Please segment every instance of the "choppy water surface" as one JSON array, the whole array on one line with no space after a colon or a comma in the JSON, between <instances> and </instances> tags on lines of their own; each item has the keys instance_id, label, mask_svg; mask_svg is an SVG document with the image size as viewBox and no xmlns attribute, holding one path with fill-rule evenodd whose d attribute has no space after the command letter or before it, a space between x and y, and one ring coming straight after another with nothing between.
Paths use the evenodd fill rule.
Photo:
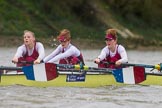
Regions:
<instances>
[{"instance_id":1,"label":"choppy water surface","mask_svg":"<svg viewBox=\"0 0 162 108\"><path fill-rule=\"evenodd\" d=\"M161 108L162 102L162 95L161 91L162 87L158 86L147 86L131 85L119 87L115 86L110 86L95 88L87 88L65 87L55 87L41 88L29 87L14 85L16 86L2 87L0 89L0 104L1 108L54 108L105 108L131 108L144 107L151 108L155 106L157 107L155 108Z\"/></svg>"},{"instance_id":2,"label":"choppy water surface","mask_svg":"<svg viewBox=\"0 0 162 108\"><path fill-rule=\"evenodd\" d=\"M68 87L51 87L43 88L29 87L18 85L13 85L15 86L10 86L0 87L0 107L3 108L124 108L143 108L141 107L153 108L151 107L161 108L162 102L162 86L145 86L137 85L115 86L109 86L94 88L90 88ZM162 52L145 51L141 52L137 51L128 51L128 55L130 63L134 63L155 64L160 63L160 60L162 60ZM13 56L16 51L16 48L0 48L0 55L1 61L0 59L0 64L4 66L13 66L15 65L11 63L11 60ZM82 52L84 56L85 61L87 66L95 66L97 65L93 63L93 59L99 54L100 50L83 50ZM50 53L53 49L46 49L46 55Z\"/></svg>"}]
</instances>

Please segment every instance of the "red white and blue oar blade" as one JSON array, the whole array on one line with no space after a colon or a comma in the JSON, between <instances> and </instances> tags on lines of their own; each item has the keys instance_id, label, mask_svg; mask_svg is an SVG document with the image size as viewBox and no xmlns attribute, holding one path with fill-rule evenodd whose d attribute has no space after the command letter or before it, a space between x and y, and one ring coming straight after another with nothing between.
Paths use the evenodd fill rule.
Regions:
<instances>
[{"instance_id":1,"label":"red white and blue oar blade","mask_svg":"<svg viewBox=\"0 0 162 108\"><path fill-rule=\"evenodd\" d=\"M117 82L128 84L137 84L142 82L146 80L145 69L144 67L134 66L135 67L130 67L118 69L113 70L113 72L112 72Z\"/></svg>"},{"instance_id":2,"label":"red white and blue oar blade","mask_svg":"<svg viewBox=\"0 0 162 108\"><path fill-rule=\"evenodd\" d=\"M40 64L32 65L28 66L24 66L22 69L24 73L25 74L27 79L29 80L42 81L47 81L52 80L58 77L57 69L56 64L50 63L44 63Z\"/></svg>"}]
</instances>

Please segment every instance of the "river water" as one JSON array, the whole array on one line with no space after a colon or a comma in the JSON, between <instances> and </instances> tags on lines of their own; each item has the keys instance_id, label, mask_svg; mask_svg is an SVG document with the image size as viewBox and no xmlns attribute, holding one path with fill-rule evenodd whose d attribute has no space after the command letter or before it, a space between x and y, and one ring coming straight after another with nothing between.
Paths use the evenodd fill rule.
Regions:
<instances>
[{"instance_id":1,"label":"river water","mask_svg":"<svg viewBox=\"0 0 162 108\"><path fill-rule=\"evenodd\" d=\"M107 86L95 88L91 88L69 87L50 87L44 88L30 87L18 85L13 85L15 86L8 86L0 87L0 108L143 108L141 107L153 108L151 107L161 108L162 104L162 86L151 86L153 85L147 86L137 85L115 86ZM160 63L162 59L162 52L160 51L141 51L129 50L131 51L127 51L130 64L131 63L154 64ZM0 48L0 65L7 66L13 66L15 65L11 63L11 60L14 55L16 51L16 48ZM93 63L93 59L100 53L100 50L82 50L86 65L91 66L97 66L97 65ZM46 55L47 55L54 50L52 49L46 49Z\"/></svg>"}]
</instances>

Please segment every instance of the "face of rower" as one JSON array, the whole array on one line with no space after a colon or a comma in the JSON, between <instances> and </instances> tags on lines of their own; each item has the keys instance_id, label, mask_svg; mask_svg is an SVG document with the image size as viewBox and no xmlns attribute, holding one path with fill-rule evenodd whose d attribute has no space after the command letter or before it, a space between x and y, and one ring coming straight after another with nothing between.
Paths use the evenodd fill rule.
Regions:
<instances>
[{"instance_id":1,"label":"face of rower","mask_svg":"<svg viewBox=\"0 0 162 108\"><path fill-rule=\"evenodd\" d=\"M71 40L67 40L65 41L59 41L63 48L65 48L69 45L70 41Z\"/></svg>"},{"instance_id":2,"label":"face of rower","mask_svg":"<svg viewBox=\"0 0 162 108\"><path fill-rule=\"evenodd\" d=\"M117 41L113 39L106 39L105 42L106 40L106 45L107 45L109 49L114 49L116 45L116 43Z\"/></svg>"},{"instance_id":3,"label":"face of rower","mask_svg":"<svg viewBox=\"0 0 162 108\"><path fill-rule=\"evenodd\" d=\"M34 45L35 39L35 37L31 34L33 33L27 32L24 34L24 44L28 46Z\"/></svg>"}]
</instances>

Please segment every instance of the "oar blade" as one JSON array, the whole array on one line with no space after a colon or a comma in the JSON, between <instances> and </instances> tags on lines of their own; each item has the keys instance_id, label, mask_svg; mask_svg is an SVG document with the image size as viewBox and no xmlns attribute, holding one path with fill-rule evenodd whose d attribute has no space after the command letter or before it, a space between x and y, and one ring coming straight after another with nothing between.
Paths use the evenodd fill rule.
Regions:
<instances>
[{"instance_id":1,"label":"oar blade","mask_svg":"<svg viewBox=\"0 0 162 108\"><path fill-rule=\"evenodd\" d=\"M131 67L127 68L129 67L125 68L117 69L113 70L112 74L113 74L117 82L128 84L137 84L142 82L146 80L145 69L144 67L134 66L135 67Z\"/></svg>"},{"instance_id":2,"label":"oar blade","mask_svg":"<svg viewBox=\"0 0 162 108\"><path fill-rule=\"evenodd\" d=\"M27 79L29 80L42 81L47 81L52 80L58 77L57 69L56 64L50 63L41 63L43 64L32 65L23 67L22 69L24 73L25 74Z\"/></svg>"},{"instance_id":3,"label":"oar blade","mask_svg":"<svg viewBox=\"0 0 162 108\"><path fill-rule=\"evenodd\" d=\"M33 65L29 66L24 66L22 69L22 70L26 76L27 79L30 80L35 80L34 69L33 70Z\"/></svg>"}]
</instances>

